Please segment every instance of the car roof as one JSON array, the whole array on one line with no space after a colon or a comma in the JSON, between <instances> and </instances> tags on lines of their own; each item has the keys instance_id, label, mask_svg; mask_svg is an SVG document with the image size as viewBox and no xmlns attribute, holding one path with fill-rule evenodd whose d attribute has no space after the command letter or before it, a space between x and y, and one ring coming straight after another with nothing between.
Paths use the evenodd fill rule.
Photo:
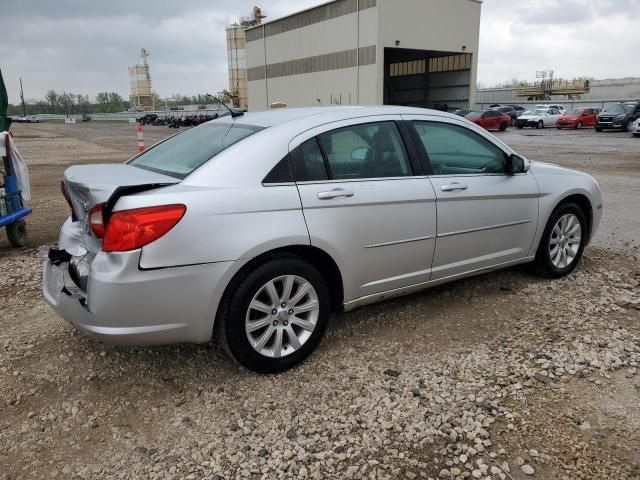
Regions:
<instances>
[{"instance_id":1,"label":"car roof","mask_svg":"<svg viewBox=\"0 0 640 480\"><path fill-rule=\"evenodd\" d=\"M362 117L382 115L416 114L440 116L454 118L459 118L453 114L436 110L415 107L393 106L329 106L331 107L279 108L265 111L247 112L240 116L230 119L229 115L210 121L216 123L229 123L230 120L236 123L241 124L268 127L303 121L309 124L330 122Z\"/></svg>"}]
</instances>

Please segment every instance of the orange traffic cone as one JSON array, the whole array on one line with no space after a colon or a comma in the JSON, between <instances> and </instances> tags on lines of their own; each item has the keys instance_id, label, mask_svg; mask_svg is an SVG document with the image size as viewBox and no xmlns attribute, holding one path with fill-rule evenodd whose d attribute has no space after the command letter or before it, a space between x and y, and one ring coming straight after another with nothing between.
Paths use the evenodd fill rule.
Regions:
<instances>
[{"instance_id":1,"label":"orange traffic cone","mask_svg":"<svg viewBox=\"0 0 640 480\"><path fill-rule=\"evenodd\" d=\"M141 122L137 122L137 126L136 128L137 132L137 136L138 152L143 152L145 149L143 134L143 127Z\"/></svg>"}]
</instances>

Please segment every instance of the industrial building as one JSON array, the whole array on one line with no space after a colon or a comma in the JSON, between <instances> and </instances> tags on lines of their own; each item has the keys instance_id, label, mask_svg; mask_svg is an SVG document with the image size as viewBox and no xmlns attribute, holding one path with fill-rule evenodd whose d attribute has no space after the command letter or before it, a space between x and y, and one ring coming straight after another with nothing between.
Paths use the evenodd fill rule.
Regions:
<instances>
[{"instance_id":1,"label":"industrial building","mask_svg":"<svg viewBox=\"0 0 640 480\"><path fill-rule=\"evenodd\" d=\"M247 64L246 60L245 33L246 29L261 24L262 20L265 16L259 7L253 7L252 16L248 18L244 17L238 21L226 27L227 53L228 58L229 88L228 93L234 107L247 107L248 103Z\"/></svg>"},{"instance_id":2,"label":"industrial building","mask_svg":"<svg viewBox=\"0 0 640 480\"><path fill-rule=\"evenodd\" d=\"M590 80L589 85L589 91L571 99L579 104L589 105L595 103L617 101L629 99L636 99L640 98L640 78L636 77L629 78L594 80ZM519 95L521 89L518 87L496 87L478 89L477 94L477 104L482 105L498 103L522 103L523 98ZM559 95L551 95L549 100L567 100L567 96Z\"/></svg>"},{"instance_id":3,"label":"industrial building","mask_svg":"<svg viewBox=\"0 0 640 480\"><path fill-rule=\"evenodd\" d=\"M475 102L481 4L480 0L336 0L245 30L246 44L249 110L262 110L279 101L291 107L334 104L403 105L426 107L466 107Z\"/></svg>"},{"instance_id":4,"label":"industrial building","mask_svg":"<svg viewBox=\"0 0 640 480\"><path fill-rule=\"evenodd\" d=\"M128 68L130 83L130 108L137 111L151 111L156 109L155 101L152 93L151 84L151 78L147 59L150 54L143 48L141 48L140 58L137 64Z\"/></svg>"}]
</instances>

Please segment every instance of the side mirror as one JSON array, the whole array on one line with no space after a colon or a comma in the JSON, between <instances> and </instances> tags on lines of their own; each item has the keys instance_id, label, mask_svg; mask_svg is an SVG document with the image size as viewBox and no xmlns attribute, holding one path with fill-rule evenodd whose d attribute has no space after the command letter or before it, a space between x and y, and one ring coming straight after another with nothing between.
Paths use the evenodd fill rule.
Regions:
<instances>
[{"instance_id":1,"label":"side mirror","mask_svg":"<svg viewBox=\"0 0 640 480\"><path fill-rule=\"evenodd\" d=\"M525 173L529 171L530 167L530 162L525 158L515 154L509 156L507 164L508 170L508 175L514 175L520 173Z\"/></svg>"}]
</instances>

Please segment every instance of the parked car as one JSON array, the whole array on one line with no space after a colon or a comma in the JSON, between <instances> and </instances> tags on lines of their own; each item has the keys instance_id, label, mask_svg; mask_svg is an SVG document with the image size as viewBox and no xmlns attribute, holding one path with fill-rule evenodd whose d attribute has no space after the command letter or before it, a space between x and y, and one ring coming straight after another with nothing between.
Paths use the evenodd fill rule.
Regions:
<instances>
[{"instance_id":1,"label":"parked car","mask_svg":"<svg viewBox=\"0 0 640 480\"><path fill-rule=\"evenodd\" d=\"M156 114L148 113L136 119L136 122L140 123L144 125L149 125L156 121L158 119L158 115Z\"/></svg>"},{"instance_id":2,"label":"parked car","mask_svg":"<svg viewBox=\"0 0 640 480\"><path fill-rule=\"evenodd\" d=\"M509 105L507 106L513 107L515 111L517 116L519 116L523 114L526 110L523 106L517 105Z\"/></svg>"},{"instance_id":3,"label":"parked car","mask_svg":"<svg viewBox=\"0 0 640 480\"><path fill-rule=\"evenodd\" d=\"M512 125L512 120L510 116L499 111L490 109L491 110L477 111L473 111L464 116L475 124L479 125L488 130L496 130L505 131L508 127Z\"/></svg>"},{"instance_id":4,"label":"parked car","mask_svg":"<svg viewBox=\"0 0 640 480\"><path fill-rule=\"evenodd\" d=\"M508 116L513 120L515 120L518 116L516 111L513 107L509 106L501 106L494 110Z\"/></svg>"},{"instance_id":5,"label":"parked car","mask_svg":"<svg viewBox=\"0 0 640 480\"><path fill-rule=\"evenodd\" d=\"M536 105L535 109L548 108L553 108L559 110L562 114L566 114L566 110L564 106L559 104L553 104L549 105L541 104L540 105Z\"/></svg>"},{"instance_id":6,"label":"parked car","mask_svg":"<svg viewBox=\"0 0 640 480\"><path fill-rule=\"evenodd\" d=\"M545 127L554 126L562 114L558 109L550 107L542 107L530 111L526 111L523 115L519 116L515 122L516 127L520 129L527 127L543 128Z\"/></svg>"},{"instance_id":7,"label":"parked car","mask_svg":"<svg viewBox=\"0 0 640 480\"><path fill-rule=\"evenodd\" d=\"M640 117L640 101L634 101L630 102L623 102L611 105L605 108L605 110L598 115L597 122L595 127L596 131L600 132L605 129L619 129L630 132L631 130L631 126L636 119Z\"/></svg>"},{"instance_id":8,"label":"parked car","mask_svg":"<svg viewBox=\"0 0 640 480\"><path fill-rule=\"evenodd\" d=\"M631 132L634 137L640 137L640 118L639 118L635 120L635 121L631 126L630 132Z\"/></svg>"},{"instance_id":9,"label":"parked car","mask_svg":"<svg viewBox=\"0 0 640 480\"><path fill-rule=\"evenodd\" d=\"M559 278L573 271L602 217L602 198L598 185L590 175L543 163L531 163L481 127L452 114L419 108L387 107L322 107L249 113L237 118L222 117L168 138L123 164L77 165L65 170L62 188L72 213L62 227L57 248L50 248L44 262L43 295L57 312L84 333L109 344L206 343L215 335L230 356L250 370L276 373L298 364L314 350L323 335L332 311L345 311L457 279L530 261L541 275Z\"/></svg>"},{"instance_id":10,"label":"parked car","mask_svg":"<svg viewBox=\"0 0 640 480\"><path fill-rule=\"evenodd\" d=\"M598 108L578 108L580 109L575 109L570 113L561 115L555 124L557 129L568 128L579 129L583 127L593 127L597 122L597 116L600 111Z\"/></svg>"},{"instance_id":11,"label":"parked car","mask_svg":"<svg viewBox=\"0 0 640 480\"><path fill-rule=\"evenodd\" d=\"M11 117L13 122L16 123L39 123L39 117L35 115L32 115L28 116L17 116Z\"/></svg>"}]
</instances>

